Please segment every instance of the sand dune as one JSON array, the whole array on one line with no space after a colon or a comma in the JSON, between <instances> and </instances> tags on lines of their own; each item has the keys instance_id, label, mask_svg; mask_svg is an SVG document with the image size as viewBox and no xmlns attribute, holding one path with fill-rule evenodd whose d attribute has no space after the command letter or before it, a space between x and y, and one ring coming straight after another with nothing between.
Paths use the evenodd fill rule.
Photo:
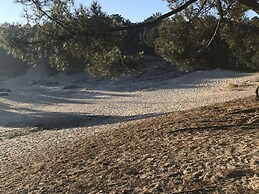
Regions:
<instances>
[{"instance_id":1,"label":"sand dune","mask_svg":"<svg viewBox=\"0 0 259 194\"><path fill-rule=\"evenodd\" d=\"M137 120L155 116L170 112L188 109L253 95L256 85L258 85L259 77L258 73L249 74L218 69L210 71L199 71L182 75L173 68L169 69L165 68L167 64L158 64L156 63L144 69L143 72L138 72L131 75L125 75L113 80L89 77L84 73L67 75L63 73L56 75L49 75L40 67L37 69L30 69L26 74L1 83L1 87L9 88L11 91L9 95L0 97L0 163L3 168L7 163L17 162L17 158L26 156L61 144L65 141L74 140L83 136L110 130L115 127L123 125L128 122L134 122ZM65 89L64 86L73 86L69 89Z\"/></svg>"}]
</instances>

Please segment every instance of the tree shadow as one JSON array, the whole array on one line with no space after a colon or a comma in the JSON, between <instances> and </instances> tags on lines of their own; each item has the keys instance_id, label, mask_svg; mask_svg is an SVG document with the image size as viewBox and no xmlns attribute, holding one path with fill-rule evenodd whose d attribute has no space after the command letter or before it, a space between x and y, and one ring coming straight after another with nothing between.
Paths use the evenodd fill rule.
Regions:
<instances>
[{"instance_id":1,"label":"tree shadow","mask_svg":"<svg viewBox=\"0 0 259 194\"><path fill-rule=\"evenodd\" d=\"M14 89L10 94L6 96L2 96L0 97L6 99L11 100L17 102L28 103L33 104L50 105L58 103L67 104L91 104L94 102L91 100L106 99L114 97L131 97L135 95L133 94L123 94L115 93L107 91L98 91L88 90L82 87L77 89L65 90L58 88L34 86L34 87L25 88L19 89Z\"/></svg>"},{"instance_id":2,"label":"tree shadow","mask_svg":"<svg viewBox=\"0 0 259 194\"><path fill-rule=\"evenodd\" d=\"M149 91L153 91L167 89L181 89L202 88L219 81L222 79L224 80L232 78L237 78L244 77L250 75L249 73L229 71L229 70L216 69L212 70L196 71L188 73L181 73L172 67L170 67L160 70L161 69L153 70L148 73L137 72L134 74L127 77L127 76L122 77L116 80L103 80L96 85L93 85L91 89L95 88L96 89L101 90L121 92Z\"/></svg>"},{"instance_id":3,"label":"tree shadow","mask_svg":"<svg viewBox=\"0 0 259 194\"><path fill-rule=\"evenodd\" d=\"M38 111L26 109L27 111L29 110L31 112L24 113L19 109L14 109L10 107L6 106L5 108L0 108L0 127L10 128L15 129L22 128L33 129L33 133L34 132L45 130L60 130L81 127L89 127L107 124L119 123L123 122L136 120L143 119L160 115L155 113L149 114L138 115L130 116L124 116L102 115L95 115L78 113L56 112L50 112ZM1 136L1 130L0 132L0 138Z\"/></svg>"},{"instance_id":4,"label":"tree shadow","mask_svg":"<svg viewBox=\"0 0 259 194\"><path fill-rule=\"evenodd\" d=\"M112 124L125 122L148 118L160 115L155 113L138 115L128 116L101 115L96 115L84 113L72 112L51 112L35 110L28 108L14 108L6 104L0 102L0 141L28 135L34 133L47 130L54 131L67 129L78 128L86 128L91 127L108 124Z\"/></svg>"}]
</instances>

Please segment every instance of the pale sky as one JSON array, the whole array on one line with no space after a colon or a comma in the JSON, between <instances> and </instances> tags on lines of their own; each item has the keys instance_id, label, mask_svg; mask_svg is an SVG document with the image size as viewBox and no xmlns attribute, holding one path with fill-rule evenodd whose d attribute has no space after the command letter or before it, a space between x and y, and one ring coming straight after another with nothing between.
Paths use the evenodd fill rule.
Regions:
<instances>
[{"instance_id":1,"label":"pale sky","mask_svg":"<svg viewBox=\"0 0 259 194\"><path fill-rule=\"evenodd\" d=\"M140 22L144 20L148 17L151 16L157 12L165 13L171 10L167 6L166 1L160 0L98 0L102 7L102 10L108 14L119 14L125 18L130 20L132 22ZM14 2L14 0L0 0L0 24L5 22L12 23L21 22L25 23L27 21L23 17L23 7ZM81 3L85 5L90 5L93 0L74 0L77 4ZM255 12L249 12L248 15L249 17L258 16Z\"/></svg>"},{"instance_id":2,"label":"pale sky","mask_svg":"<svg viewBox=\"0 0 259 194\"><path fill-rule=\"evenodd\" d=\"M126 19L128 19L133 22L140 22L157 12L165 13L171 10L167 6L167 2L160 0L98 0L102 7L102 10L108 14L118 14L122 15ZM14 0L0 0L0 23L9 22L7 23L26 22L26 21L23 17L23 7L19 5L15 3L14 4ZM90 5L93 0L75 0L76 3L81 3L85 5Z\"/></svg>"}]
</instances>

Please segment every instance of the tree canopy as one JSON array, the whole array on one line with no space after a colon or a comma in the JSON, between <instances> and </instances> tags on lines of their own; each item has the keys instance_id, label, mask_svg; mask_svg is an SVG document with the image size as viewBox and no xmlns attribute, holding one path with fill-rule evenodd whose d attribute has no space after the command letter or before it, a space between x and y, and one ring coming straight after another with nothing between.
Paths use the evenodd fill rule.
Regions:
<instances>
[{"instance_id":1,"label":"tree canopy","mask_svg":"<svg viewBox=\"0 0 259 194\"><path fill-rule=\"evenodd\" d=\"M60 70L75 68L83 68L95 75L111 77L124 73L129 73L133 70L140 67L144 51L149 50L170 62L177 65L180 69L187 70L197 66L208 65L210 59L214 61L210 66L217 64L230 63L237 67L247 67L258 70L258 18L251 21L247 19L245 13L251 9L258 13L259 4L257 0L244 1L240 0L167 0L168 4L172 11L164 14L157 14L138 24L134 24L119 15L107 15L95 0L89 8L82 5L76 7L73 0L16 0L17 3L24 5L24 13L28 21L28 25L2 25L0 31L1 35L0 42L1 46L13 55L26 61L35 64L39 58L46 58L53 68ZM249 33L249 37L245 34Z\"/></svg>"}]
</instances>

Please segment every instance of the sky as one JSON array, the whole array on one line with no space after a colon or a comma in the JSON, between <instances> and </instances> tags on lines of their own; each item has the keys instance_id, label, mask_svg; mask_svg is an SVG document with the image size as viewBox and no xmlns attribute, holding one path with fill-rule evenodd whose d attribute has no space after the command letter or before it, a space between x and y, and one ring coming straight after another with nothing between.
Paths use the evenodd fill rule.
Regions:
<instances>
[{"instance_id":1,"label":"sky","mask_svg":"<svg viewBox=\"0 0 259 194\"><path fill-rule=\"evenodd\" d=\"M159 0L97 0L101 5L104 12L108 14L119 14L125 18L133 22L140 22L157 12L165 13L170 11L165 1ZM21 5L14 3L14 0L0 0L0 23L9 22L7 23L26 22L26 21L23 17L23 9ZM81 3L85 5L90 5L93 0L74 0L77 4Z\"/></svg>"},{"instance_id":2,"label":"sky","mask_svg":"<svg viewBox=\"0 0 259 194\"><path fill-rule=\"evenodd\" d=\"M157 12L165 13L170 11L167 5L166 1L158 0L97 0L101 5L104 12L108 14L119 14L126 19L128 19L132 22L140 22L151 16ZM26 23L26 21L23 17L23 7L14 2L14 0L0 0L0 23L8 22L9 23ZM91 4L92 0L75 0L76 4L81 3L88 6ZM249 17L258 16L255 12L249 12L248 15Z\"/></svg>"}]
</instances>

